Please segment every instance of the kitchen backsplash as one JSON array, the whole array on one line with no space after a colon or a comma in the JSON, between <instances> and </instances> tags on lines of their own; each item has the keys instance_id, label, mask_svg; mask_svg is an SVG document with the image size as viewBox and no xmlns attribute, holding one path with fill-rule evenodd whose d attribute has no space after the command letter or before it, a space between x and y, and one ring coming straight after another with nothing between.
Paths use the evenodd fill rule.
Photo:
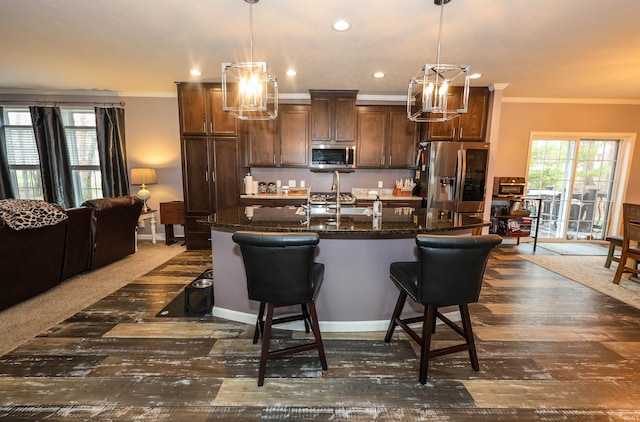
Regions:
<instances>
[{"instance_id":1,"label":"kitchen backsplash","mask_svg":"<svg viewBox=\"0 0 640 422\"><path fill-rule=\"evenodd\" d=\"M333 179L333 173L320 173L312 172L307 169L275 168L256 168L251 168L251 173L254 181L275 182L280 179L282 186L287 186L291 180L296 182L296 187L300 187L300 182L304 180L305 186L316 192L330 191ZM347 173L340 173L340 185L341 191L349 191L353 188L365 187L378 188L378 182L382 180L383 188L389 189L393 189L397 180L401 179L412 178L415 172L413 170L401 169L395 170L391 169L379 170L357 169L353 172Z\"/></svg>"}]
</instances>

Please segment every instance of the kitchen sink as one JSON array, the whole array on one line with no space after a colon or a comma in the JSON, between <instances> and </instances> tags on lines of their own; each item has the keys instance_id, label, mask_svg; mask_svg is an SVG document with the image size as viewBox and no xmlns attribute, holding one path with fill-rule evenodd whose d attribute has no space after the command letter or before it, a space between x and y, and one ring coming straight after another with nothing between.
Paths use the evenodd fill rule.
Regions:
<instances>
[{"instance_id":1,"label":"kitchen sink","mask_svg":"<svg viewBox=\"0 0 640 422\"><path fill-rule=\"evenodd\" d=\"M340 216L348 215L369 216L373 216L373 211L371 207L362 207L342 206L340 210ZM336 207L322 206L321 207L315 206L310 206L310 216L322 217L326 216L328 217L336 215ZM298 207L296 211L296 215L306 215L306 211L305 207Z\"/></svg>"}]
</instances>

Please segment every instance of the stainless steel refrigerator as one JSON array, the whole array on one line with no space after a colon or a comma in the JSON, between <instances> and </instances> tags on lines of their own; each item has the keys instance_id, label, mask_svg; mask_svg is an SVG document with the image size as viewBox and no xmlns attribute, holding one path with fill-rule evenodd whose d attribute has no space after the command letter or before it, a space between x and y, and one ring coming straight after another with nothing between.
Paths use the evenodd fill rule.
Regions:
<instances>
[{"instance_id":1,"label":"stainless steel refrigerator","mask_svg":"<svg viewBox=\"0 0 640 422\"><path fill-rule=\"evenodd\" d=\"M485 188L487 176L487 169L489 154L489 143L477 142L428 142L422 146L418 159L419 163L420 194L423 198L423 207L442 209L450 211L465 213L482 213L484 209Z\"/></svg>"}]
</instances>

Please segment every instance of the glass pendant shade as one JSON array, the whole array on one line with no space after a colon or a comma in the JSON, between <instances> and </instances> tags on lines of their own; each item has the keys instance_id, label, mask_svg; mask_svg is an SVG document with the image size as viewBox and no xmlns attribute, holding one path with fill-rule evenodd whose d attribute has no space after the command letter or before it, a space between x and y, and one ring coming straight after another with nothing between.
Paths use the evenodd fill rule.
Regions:
<instances>
[{"instance_id":1,"label":"glass pendant shade","mask_svg":"<svg viewBox=\"0 0 640 422\"><path fill-rule=\"evenodd\" d=\"M268 74L267 62L244 62L242 63L222 63L223 110L229 112L237 118L243 120L269 120L277 118L278 110L278 91L276 78Z\"/></svg>"},{"instance_id":2,"label":"glass pendant shade","mask_svg":"<svg viewBox=\"0 0 640 422\"><path fill-rule=\"evenodd\" d=\"M436 64L426 64L420 73L411 78L408 89L407 106L408 119L417 122L441 122L449 120L467 112L468 107L469 79L470 66L466 65ZM449 102L454 86L462 86L460 101Z\"/></svg>"},{"instance_id":3,"label":"glass pendant shade","mask_svg":"<svg viewBox=\"0 0 640 422\"><path fill-rule=\"evenodd\" d=\"M222 70L223 110L242 120L276 120L278 113L278 89L276 77L268 74L267 62L253 62L253 21L252 6L260 0L244 0L250 7L250 58L249 62L231 63L222 63Z\"/></svg>"},{"instance_id":4,"label":"glass pendant shade","mask_svg":"<svg viewBox=\"0 0 640 422\"><path fill-rule=\"evenodd\" d=\"M444 5L452 0L434 0L434 4L440 7L440 15L439 32L437 46L437 64L426 64L418 74L411 78L408 89L407 102L407 120L418 122L442 122L450 120L462 114L467 113L468 105L470 74L470 65L440 64L442 33L444 14ZM461 91L457 88L453 88L459 86L463 87Z\"/></svg>"}]
</instances>

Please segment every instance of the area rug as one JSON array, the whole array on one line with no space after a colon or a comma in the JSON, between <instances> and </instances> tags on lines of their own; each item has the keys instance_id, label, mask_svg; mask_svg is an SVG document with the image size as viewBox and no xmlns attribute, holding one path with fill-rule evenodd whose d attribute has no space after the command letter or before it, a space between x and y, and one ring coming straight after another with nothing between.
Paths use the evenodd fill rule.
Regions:
<instances>
[{"instance_id":1,"label":"area rug","mask_svg":"<svg viewBox=\"0 0 640 422\"><path fill-rule=\"evenodd\" d=\"M553 242L551 243L538 243L537 246L561 255L581 255L602 256L606 256L608 252L608 244L590 243L566 242Z\"/></svg>"},{"instance_id":2,"label":"area rug","mask_svg":"<svg viewBox=\"0 0 640 422\"><path fill-rule=\"evenodd\" d=\"M159 243L155 244L145 241L139 241L137 252L113 263L92 271L77 275L65 281L56 287L24 301L0 312L0 356L25 341L92 304L152 270L159 265L185 251L184 247L176 244L169 246Z\"/></svg>"},{"instance_id":3,"label":"area rug","mask_svg":"<svg viewBox=\"0 0 640 422\"><path fill-rule=\"evenodd\" d=\"M640 283L626 278L629 275L624 275L619 285L617 285L612 282L616 269L616 263L612 263L611 268L604 268L604 262L605 258L601 256L572 256L568 255L558 256L541 256L519 255L520 257L544 268L610 296L637 308L640 309Z\"/></svg>"}]
</instances>

